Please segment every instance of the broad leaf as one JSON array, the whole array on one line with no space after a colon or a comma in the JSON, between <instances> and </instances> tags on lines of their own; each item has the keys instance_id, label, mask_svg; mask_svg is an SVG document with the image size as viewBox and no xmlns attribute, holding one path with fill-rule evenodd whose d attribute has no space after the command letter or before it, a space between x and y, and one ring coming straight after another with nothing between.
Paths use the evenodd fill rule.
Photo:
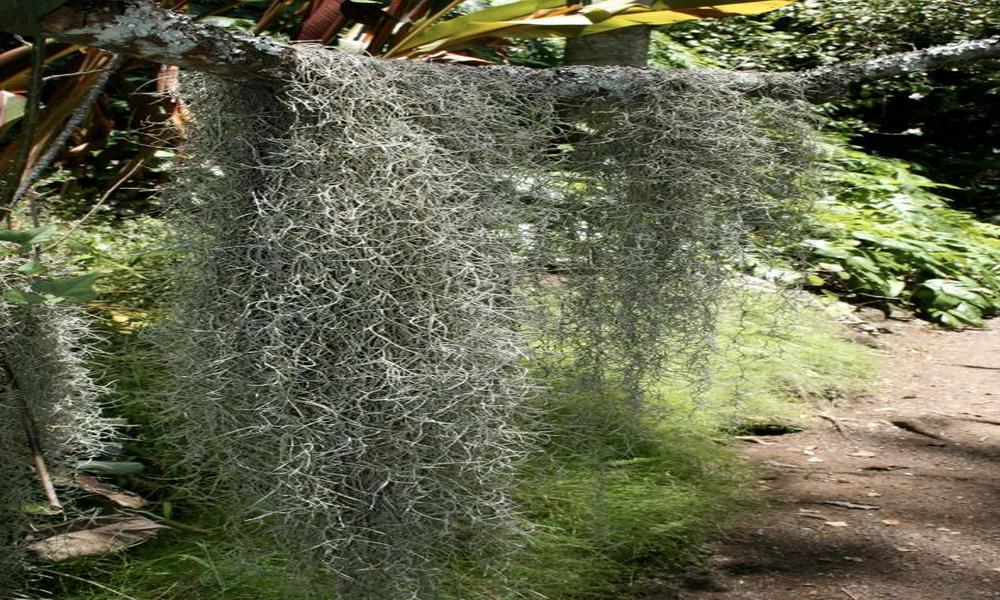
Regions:
<instances>
[{"instance_id":1,"label":"broad leaf","mask_svg":"<svg viewBox=\"0 0 1000 600\"><path fill-rule=\"evenodd\" d=\"M45 264L35 260L31 260L18 267L17 272L29 276L41 274L47 271L47 268Z\"/></svg>"},{"instance_id":2,"label":"broad leaf","mask_svg":"<svg viewBox=\"0 0 1000 600\"><path fill-rule=\"evenodd\" d=\"M15 304L41 304L46 302L46 298L37 294L21 290L13 289L4 291L3 295L3 299L7 302Z\"/></svg>"},{"instance_id":3,"label":"broad leaf","mask_svg":"<svg viewBox=\"0 0 1000 600\"><path fill-rule=\"evenodd\" d=\"M132 509L136 510L141 509L148 505L147 501L139 495L134 492L126 490L107 482L103 481L92 475L76 474L73 478L73 483L79 488L90 493L102 496L120 507Z\"/></svg>"},{"instance_id":4,"label":"broad leaf","mask_svg":"<svg viewBox=\"0 0 1000 600\"><path fill-rule=\"evenodd\" d=\"M571 37L594 34L637 25L664 25L695 19L758 14L792 4L791 0L774 0L749 2L736 0L717 0L713 2L690 0L656 0L650 6L635 0L606 0L589 5L569 4L562 0L521 0L491 7L429 26L402 42L387 55L414 54L456 49L498 38Z\"/></svg>"},{"instance_id":5,"label":"broad leaf","mask_svg":"<svg viewBox=\"0 0 1000 600\"><path fill-rule=\"evenodd\" d=\"M32 292L54 299L80 303L88 302L96 299L97 293L92 287L102 275L98 273L88 273L86 274L72 277L43 279L33 282L30 287Z\"/></svg>"},{"instance_id":6,"label":"broad leaf","mask_svg":"<svg viewBox=\"0 0 1000 600\"><path fill-rule=\"evenodd\" d=\"M839 259L848 259L851 255L849 250L836 246L827 240L815 239L805 240L804 244L811 249L813 253L823 257Z\"/></svg>"},{"instance_id":7,"label":"broad leaf","mask_svg":"<svg viewBox=\"0 0 1000 600\"><path fill-rule=\"evenodd\" d=\"M49 240L54 236L58 229L55 225L49 225L37 228L17 230L0 230L0 241L10 242L20 244L17 252L24 253L30 251L33 246L41 244Z\"/></svg>"},{"instance_id":8,"label":"broad leaf","mask_svg":"<svg viewBox=\"0 0 1000 600\"><path fill-rule=\"evenodd\" d=\"M990 303L977 289L973 289L968 286L956 281L941 279L933 279L922 282L921 288L929 290L937 296L954 299L956 304L963 302L969 303L982 308L990 307Z\"/></svg>"},{"instance_id":9,"label":"broad leaf","mask_svg":"<svg viewBox=\"0 0 1000 600\"><path fill-rule=\"evenodd\" d=\"M27 97L3 90L0 93L0 126L11 123L21 118L24 114L27 102Z\"/></svg>"}]
</instances>

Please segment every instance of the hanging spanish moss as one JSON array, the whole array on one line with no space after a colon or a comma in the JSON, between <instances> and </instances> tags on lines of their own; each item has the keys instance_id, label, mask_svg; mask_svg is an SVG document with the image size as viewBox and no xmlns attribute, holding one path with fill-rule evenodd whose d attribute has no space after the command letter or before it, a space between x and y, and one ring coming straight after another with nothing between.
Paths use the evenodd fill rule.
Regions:
<instances>
[{"instance_id":1,"label":"hanging spanish moss","mask_svg":"<svg viewBox=\"0 0 1000 600\"><path fill-rule=\"evenodd\" d=\"M97 341L84 316L77 307L62 305L13 305L0 302L0 388L3 392L0 407L0 477L4 483L0 490L0 546L9 557L0 562L0 596L15 598L24 588L24 544L30 521L27 507L46 503L42 486L29 458L33 450L28 443L29 430L35 434L49 472L54 476L71 476L77 462L97 457L104 453L114 430L112 422L103 416L100 399L106 390L91 377L87 365ZM4 272L13 272L17 265L9 258L0 265Z\"/></svg>"},{"instance_id":2,"label":"hanging spanish moss","mask_svg":"<svg viewBox=\"0 0 1000 600\"><path fill-rule=\"evenodd\" d=\"M753 241L757 250L796 239L807 202L801 185L813 154L807 109L792 103L750 98L728 87L723 75L685 70L664 83L663 75L631 78L615 98L591 101L568 112L574 120L561 125L568 142L545 227L539 229L538 242L547 264L554 266L561 284L544 289L559 302L551 323L542 327L543 363L569 387L575 402L619 403L622 428L641 428L641 421L661 405L654 401L666 380L700 389L708 384L707 359L715 350L716 319L721 301L732 296L733 270Z\"/></svg>"},{"instance_id":3,"label":"hanging spanish moss","mask_svg":"<svg viewBox=\"0 0 1000 600\"><path fill-rule=\"evenodd\" d=\"M533 394L547 395L546 382L526 376L530 354L554 380L573 381L583 401L621 402L630 416L641 420L652 385L681 364L697 363L711 347L716 299L749 234L789 230L799 209L792 181L808 156L800 111L787 104L748 100L706 74L683 72L669 86L638 78L620 93L644 102L592 101L568 107L518 69L473 69L377 60L306 48L281 92L204 80L189 81L195 125L174 219L188 258L178 268L173 322L158 333L169 355L173 380L162 400L173 441L197 473L189 489L234 513L233 530L265 529L317 576L322 598L439 598L440 575L457 560L478 559L502 578L504 557L525 531L507 494L511 478L537 430Z\"/></svg>"}]
</instances>

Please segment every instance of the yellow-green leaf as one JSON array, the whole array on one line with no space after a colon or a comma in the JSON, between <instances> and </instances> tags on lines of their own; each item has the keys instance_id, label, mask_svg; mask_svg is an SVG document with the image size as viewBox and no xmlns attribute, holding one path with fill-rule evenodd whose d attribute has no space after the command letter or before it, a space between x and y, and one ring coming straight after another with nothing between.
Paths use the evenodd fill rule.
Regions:
<instances>
[{"instance_id":1,"label":"yellow-green leaf","mask_svg":"<svg viewBox=\"0 0 1000 600\"><path fill-rule=\"evenodd\" d=\"M0 90L0 127L20 119L24 114L27 102L26 97L3 90Z\"/></svg>"},{"instance_id":2,"label":"yellow-green leaf","mask_svg":"<svg viewBox=\"0 0 1000 600\"><path fill-rule=\"evenodd\" d=\"M405 53L416 54L459 48L497 38L570 37L593 34L638 25L665 25L694 19L759 14L792 4L791 0L770 0L749 2L736 0L717 0L709 2L694 0L657 0L648 6L635 0L606 0L589 5L573 4L567 5L564 0L520 0L491 7L432 25L405 41L388 54L393 56Z\"/></svg>"}]
</instances>

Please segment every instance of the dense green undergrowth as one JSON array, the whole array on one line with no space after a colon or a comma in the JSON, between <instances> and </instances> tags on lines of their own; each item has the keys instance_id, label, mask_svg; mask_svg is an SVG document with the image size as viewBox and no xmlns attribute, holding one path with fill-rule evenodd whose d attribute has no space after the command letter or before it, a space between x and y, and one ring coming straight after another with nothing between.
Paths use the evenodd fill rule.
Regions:
<instances>
[{"instance_id":1,"label":"dense green undergrowth","mask_svg":"<svg viewBox=\"0 0 1000 600\"><path fill-rule=\"evenodd\" d=\"M552 393L538 397L549 418L544 450L523 466L516 492L528 532L520 551L512 557L508 580L520 582L514 591L505 591L477 564L455 564L446 589L453 600L540 598L567 600L614 597L649 571L674 569L697 560L699 542L720 532L729 520L757 504L747 485L750 477L726 439L729 433L743 431L752 422L800 424L815 402L854 392L866 376L871 361L865 351L842 338L827 318L818 315L817 310L762 292L741 292L740 301L725 312L711 387L697 392L663 382L659 418L641 423L631 432L610 426L623 420L613 412L620 402L584 409L567 394ZM310 582L295 580L279 552L256 539L232 539L219 532L226 515L204 513L197 502L178 494L170 480L197 466L174 464L169 445L156 441L165 434L150 418L147 403L155 401L156 357L134 334L118 332L104 361L107 379L116 381L118 410L135 425L124 458L147 464L145 473L118 479L120 485L141 492L155 502L149 510L179 527L125 553L58 564L55 570L66 575L52 579L54 597L64 600L109 600L122 597L167 599L250 600L325 598Z\"/></svg>"},{"instance_id":2,"label":"dense green undergrowth","mask_svg":"<svg viewBox=\"0 0 1000 600\"><path fill-rule=\"evenodd\" d=\"M952 327L981 324L983 318L996 312L1000 299L1000 227L975 220L971 215L953 209L934 190L942 186L916 173L914 167L907 162L870 155L832 138L824 145L827 158L821 168L829 192L820 200L812 239L806 241L808 266L813 270L807 281L818 289L828 290L856 301L877 304L900 303L914 307L927 319Z\"/></svg>"}]
</instances>

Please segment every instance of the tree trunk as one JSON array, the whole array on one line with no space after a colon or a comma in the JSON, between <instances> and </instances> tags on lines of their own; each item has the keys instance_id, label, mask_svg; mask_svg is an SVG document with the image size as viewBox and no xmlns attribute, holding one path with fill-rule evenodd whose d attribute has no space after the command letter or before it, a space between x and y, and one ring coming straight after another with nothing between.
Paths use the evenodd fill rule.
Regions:
<instances>
[{"instance_id":1,"label":"tree trunk","mask_svg":"<svg viewBox=\"0 0 1000 600\"><path fill-rule=\"evenodd\" d=\"M646 67L648 60L648 52L653 28L645 26L634 26L598 34L571 38L567 39L564 54L564 64L568 66L581 65Z\"/></svg>"}]
</instances>

